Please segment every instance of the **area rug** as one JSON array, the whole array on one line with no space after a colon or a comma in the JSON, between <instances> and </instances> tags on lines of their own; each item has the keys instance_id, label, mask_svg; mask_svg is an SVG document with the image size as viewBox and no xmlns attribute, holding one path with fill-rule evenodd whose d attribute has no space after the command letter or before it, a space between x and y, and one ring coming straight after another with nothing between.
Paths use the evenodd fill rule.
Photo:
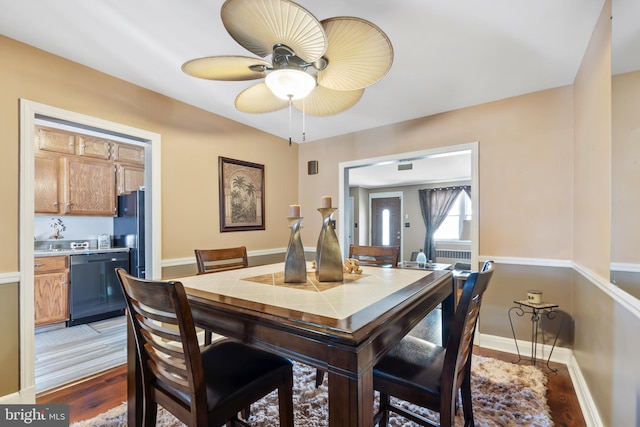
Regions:
<instances>
[{"instance_id":1,"label":"area rug","mask_svg":"<svg viewBox=\"0 0 640 427\"><path fill-rule=\"evenodd\" d=\"M524 426L547 427L553 426L546 400L546 377L540 369L529 365L516 365L491 358L474 356L472 368L472 388L474 415L476 426L489 427ZM327 398L327 381L319 388L315 388L315 368L294 362L294 391L295 425L301 427L320 427L328 425ZM273 392L251 406L250 425L257 427L272 427L278 425L278 416L277 393ZM92 419L72 424L72 427L123 427L127 425L126 414L126 402ZM163 427L180 427L184 425L160 407L157 425ZM398 427L412 427L416 425L396 414L391 414L389 426ZM405 402L395 402L436 420L438 416L423 409L419 409ZM455 425L464 425L462 415L458 414Z\"/></svg>"}]
</instances>

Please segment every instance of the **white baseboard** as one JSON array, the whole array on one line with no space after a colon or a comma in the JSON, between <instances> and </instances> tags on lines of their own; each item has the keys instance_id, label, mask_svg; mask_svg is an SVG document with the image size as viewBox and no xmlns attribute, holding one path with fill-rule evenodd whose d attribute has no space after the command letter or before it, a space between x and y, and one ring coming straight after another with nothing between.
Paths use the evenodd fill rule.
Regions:
<instances>
[{"instance_id":1,"label":"white baseboard","mask_svg":"<svg viewBox=\"0 0 640 427\"><path fill-rule=\"evenodd\" d=\"M586 425L589 427L604 427L598 411L585 380L580 369L577 361L573 355L572 355L570 363L567 365L578 400L584 416Z\"/></svg>"},{"instance_id":2,"label":"white baseboard","mask_svg":"<svg viewBox=\"0 0 640 427\"><path fill-rule=\"evenodd\" d=\"M552 352L550 361L565 364L569 372L587 427L604 427L598 411L589 389L571 349L560 347L556 347ZM514 339L484 334L476 333L474 344L486 348L503 352L514 354L514 361L517 360L518 353ZM542 346L538 345L538 359L541 365L545 364L552 346L546 345ZM529 342L518 340L517 344L521 355L528 358L531 354L531 343Z\"/></svg>"},{"instance_id":3,"label":"white baseboard","mask_svg":"<svg viewBox=\"0 0 640 427\"><path fill-rule=\"evenodd\" d=\"M35 404L36 401L35 396L35 387L30 387L30 388L22 390L18 392L14 393L8 395L0 396L0 404Z\"/></svg>"}]
</instances>

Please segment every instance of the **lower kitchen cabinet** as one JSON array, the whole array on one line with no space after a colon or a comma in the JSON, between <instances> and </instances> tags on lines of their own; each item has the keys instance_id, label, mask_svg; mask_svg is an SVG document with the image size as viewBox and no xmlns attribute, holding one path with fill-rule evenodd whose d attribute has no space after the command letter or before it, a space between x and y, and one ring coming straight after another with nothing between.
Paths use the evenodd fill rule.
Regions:
<instances>
[{"instance_id":1,"label":"lower kitchen cabinet","mask_svg":"<svg viewBox=\"0 0 640 427\"><path fill-rule=\"evenodd\" d=\"M34 265L34 300L35 326L39 326L61 322L69 320L69 256L48 256L35 258Z\"/></svg>"}]
</instances>

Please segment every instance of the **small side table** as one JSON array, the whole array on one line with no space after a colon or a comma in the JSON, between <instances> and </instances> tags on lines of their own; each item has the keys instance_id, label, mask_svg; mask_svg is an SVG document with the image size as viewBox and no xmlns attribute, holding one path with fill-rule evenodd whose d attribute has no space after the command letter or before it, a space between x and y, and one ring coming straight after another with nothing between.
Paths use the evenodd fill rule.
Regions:
<instances>
[{"instance_id":1,"label":"small side table","mask_svg":"<svg viewBox=\"0 0 640 427\"><path fill-rule=\"evenodd\" d=\"M539 325L542 315L550 320L557 318L557 311L554 310L560 306L557 304L544 302L537 304L528 302L527 300L517 300L513 302L517 305L510 308L508 314L511 327L518 354L518 360L512 363L519 363L522 359L518 345L512 318L512 312L521 317L527 314L531 314L531 340L532 344L531 359L532 365L536 366L537 356ZM550 359L563 326L564 318L561 318L561 322L556 333L555 338L546 363L547 367L550 371L557 372L557 369L552 369L549 365Z\"/></svg>"}]
</instances>

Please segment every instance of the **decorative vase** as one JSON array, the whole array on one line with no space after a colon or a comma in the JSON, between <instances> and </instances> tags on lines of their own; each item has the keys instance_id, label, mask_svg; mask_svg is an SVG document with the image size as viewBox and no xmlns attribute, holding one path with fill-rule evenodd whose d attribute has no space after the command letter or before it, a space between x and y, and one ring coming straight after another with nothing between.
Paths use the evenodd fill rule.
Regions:
<instances>
[{"instance_id":1,"label":"decorative vase","mask_svg":"<svg viewBox=\"0 0 640 427\"><path fill-rule=\"evenodd\" d=\"M343 269L342 256L332 220L333 212L337 209L330 207L317 208L323 218L323 222L318 241L316 252L316 279L321 282L339 282L343 281Z\"/></svg>"},{"instance_id":2,"label":"decorative vase","mask_svg":"<svg viewBox=\"0 0 640 427\"><path fill-rule=\"evenodd\" d=\"M291 230L291 234L285 258L284 282L289 283L306 283L307 278L306 273L306 262L300 234L300 230L303 217L287 217Z\"/></svg>"}]
</instances>

